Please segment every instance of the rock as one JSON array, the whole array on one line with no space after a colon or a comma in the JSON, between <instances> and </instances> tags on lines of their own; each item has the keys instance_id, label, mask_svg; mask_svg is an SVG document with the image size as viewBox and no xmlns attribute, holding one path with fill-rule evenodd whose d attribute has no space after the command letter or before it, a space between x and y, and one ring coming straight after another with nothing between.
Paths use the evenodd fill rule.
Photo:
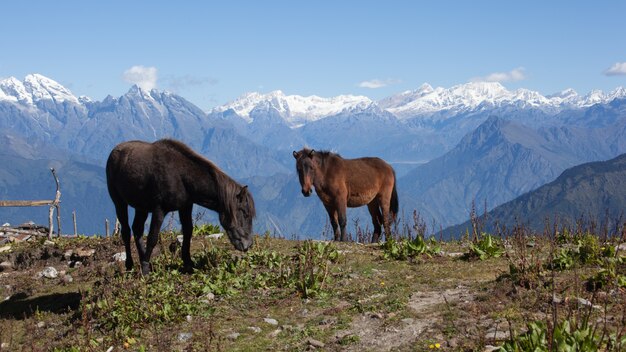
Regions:
<instances>
[{"instance_id":1,"label":"rock","mask_svg":"<svg viewBox=\"0 0 626 352\"><path fill-rule=\"evenodd\" d=\"M254 326L250 326L249 328L248 326L248 329L255 333L259 333L261 332L261 328L259 327Z\"/></svg>"},{"instance_id":2,"label":"rock","mask_svg":"<svg viewBox=\"0 0 626 352\"><path fill-rule=\"evenodd\" d=\"M77 268L81 266L82 266L82 262L80 261L73 261L75 262L71 262L69 266L72 268Z\"/></svg>"},{"instance_id":3,"label":"rock","mask_svg":"<svg viewBox=\"0 0 626 352\"><path fill-rule=\"evenodd\" d=\"M58 271L53 267L46 267L41 273L40 271L40 276L42 276L48 278L57 278L58 276Z\"/></svg>"},{"instance_id":4,"label":"rock","mask_svg":"<svg viewBox=\"0 0 626 352\"><path fill-rule=\"evenodd\" d=\"M122 262L126 261L126 253L124 252L118 252L120 253L115 253L113 256L113 260L115 261Z\"/></svg>"},{"instance_id":5,"label":"rock","mask_svg":"<svg viewBox=\"0 0 626 352\"><path fill-rule=\"evenodd\" d=\"M623 244L620 244L615 247L616 251L622 252L626 251L626 243L621 243Z\"/></svg>"},{"instance_id":6,"label":"rock","mask_svg":"<svg viewBox=\"0 0 626 352\"><path fill-rule=\"evenodd\" d=\"M67 284L73 282L73 277L71 275L67 274L68 275L63 275L61 278L61 282L65 284Z\"/></svg>"},{"instance_id":7,"label":"rock","mask_svg":"<svg viewBox=\"0 0 626 352\"><path fill-rule=\"evenodd\" d=\"M276 319L268 318L264 318L264 322L271 325L278 325L278 321Z\"/></svg>"},{"instance_id":8,"label":"rock","mask_svg":"<svg viewBox=\"0 0 626 352\"><path fill-rule=\"evenodd\" d=\"M237 332L232 332L234 333L231 333L227 335L226 334L226 338L232 341L236 340L241 334Z\"/></svg>"},{"instance_id":9,"label":"rock","mask_svg":"<svg viewBox=\"0 0 626 352\"><path fill-rule=\"evenodd\" d=\"M82 258L86 258L90 257L94 255L96 250L94 249L86 249L80 248L75 251L76 255Z\"/></svg>"},{"instance_id":10,"label":"rock","mask_svg":"<svg viewBox=\"0 0 626 352\"><path fill-rule=\"evenodd\" d=\"M306 308L302 310L300 315L302 316L300 317L307 317L309 312L308 309L306 309Z\"/></svg>"},{"instance_id":11,"label":"rock","mask_svg":"<svg viewBox=\"0 0 626 352\"><path fill-rule=\"evenodd\" d=\"M69 260L70 260L70 259L73 254L73 250L71 249L69 249L65 251L63 255L64 259Z\"/></svg>"},{"instance_id":12,"label":"rock","mask_svg":"<svg viewBox=\"0 0 626 352\"><path fill-rule=\"evenodd\" d=\"M13 269L13 266L11 262L7 261L2 261L4 262L0 263L0 272L9 271Z\"/></svg>"},{"instance_id":13,"label":"rock","mask_svg":"<svg viewBox=\"0 0 626 352\"><path fill-rule=\"evenodd\" d=\"M38 322L36 326L39 328L44 328L46 325L46 323L42 321L40 322Z\"/></svg>"},{"instance_id":14,"label":"rock","mask_svg":"<svg viewBox=\"0 0 626 352\"><path fill-rule=\"evenodd\" d=\"M594 305L588 300L579 297L577 300L578 304L588 307L592 307L595 309L601 309L601 307L596 305Z\"/></svg>"},{"instance_id":15,"label":"rock","mask_svg":"<svg viewBox=\"0 0 626 352\"><path fill-rule=\"evenodd\" d=\"M182 342L186 342L190 340L193 336L193 333L185 332L183 332L178 334L178 341Z\"/></svg>"},{"instance_id":16,"label":"rock","mask_svg":"<svg viewBox=\"0 0 626 352\"><path fill-rule=\"evenodd\" d=\"M316 340L312 338L308 338L307 340L307 344L316 348L324 348L325 346L325 344L323 342Z\"/></svg>"},{"instance_id":17,"label":"rock","mask_svg":"<svg viewBox=\"0 0 626 352\"><path fill-rule=\"evenodd\" d=\"M193 321L193 317L191 315L187 315L186 317L186 321L188 322L192 322Z\"/></svg>"},{"instance_id":18,"label":"rock","mask_svg":"<svg viewBox=\"0 0 626 352\"><path fill-rule=\"evenodd\" d=\"M500 350L500 347L497 346L487 345L484 348L483 352L494 352Z\"/></svg>"},{"instance_id":19,"label":"rock","mask_svg":"<svg viewBox=\"0 0 626 352\"><path fill-rule=\"evenodd\" d=\"M11 249L11 245L7 245L0 247L0 253L8 251Z\"/></svg>"},{"instance_id":20,"label":"rock","mask_svg":"<svg viewBox=\"0 0 626 352\"><path fill-rule=\"evenodd\" d=\"M223 237L224 234L222 233L214 233L216 234L211 234L206 236L206 238L213 239L218 239L222 237Z\"/></svg>"},{"instance_id":21,"label":"rock","mask_svg":"<svg viewBox=\"0 0 626 352\"><path fill-rule=\"evenodd\" d=\"M204 296L206 300L211 301L215 300L215 294L211 292L209 292Z\"/></svg>"},{"instance_id":22,"label":"rock","mask_svg":"<svg viewBox=\"0 0 626 352\"><path fill-rule=\"evenodd\" d=\"M506 340L510 338L510 332L508 331L503 330L489 329L485 336L486 341L487 340L498 341L502 341Z\"/></svg>"},{"instance_id":23,"label":"rock","mask_svg":"<svg viewBox=\"0 0 626 352\"><path fill-rule=\"evenodd\" d=\"M183 237L185 236L181 235L178 235L177 238L177 242L180 244L184 243L183 242Z\"/></svg>"},{"instance_id":24,"label":"rock","mask_svg":"<svg viewBox=\"0 0 626 352\"><path fill-rule=\"evenodd\" d=\"M281 332L283 330L279 329L277 329L273 331L269 334L268 333L268 337L273 338L277 337Z\"/></svg>"},{"instance_id":25,"label":"rock","mask_svg":"<svg viewBox=\"0 0 626 352\"><path fill-rule=\"evenodd\" d=\"M45 246L54 246L55 244L55 242L49 240L45 240L43 244Z\"/></svg>"}]
</instances>

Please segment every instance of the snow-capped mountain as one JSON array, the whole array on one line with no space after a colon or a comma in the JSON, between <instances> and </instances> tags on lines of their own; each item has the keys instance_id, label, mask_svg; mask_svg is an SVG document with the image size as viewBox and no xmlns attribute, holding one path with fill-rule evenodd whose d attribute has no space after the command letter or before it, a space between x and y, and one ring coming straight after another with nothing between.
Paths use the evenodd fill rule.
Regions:
<instances>
[{"instance_id":1,"label":"snow-capped mountain","mask_svg":"<svg viewBox=\"0 0 626 352\"><path fill-rule=\"evenodd\" d=\"M606 103L620 97L626 97L626 90L621 87L608 94L595 90L582 97L572 89L568 89L556 94L545 96L537 92L526 89L508 90L498 82L471 82L464 84L456 85L448 89L440 87L432 88L428 83L413 91L408 91L383 99L378 102L380 106L402 119L420 116L428 116L447 111L447 116L474 110L480 107L500 107L508 105L524 108L537 108L546 112L557 113L563 109L582 108L601 103Z\"/></svg>"},{"instance_id":2,"label":"snow-capped mountain","mask_svg":"<svg viewBox=\"0 0 626 352\"><path fill-rule=\"evenodd\" d=\"M281 91L274 91L266 94L256 93L248 93L230 103L214 108L212 112L219 113L232 110L249 123L253 122L250 112L260 105L266 105L265 109L272 108L280 113L280 114L290 127L299 127L306 123L318 120L322 118L338 114L344 110L353 108L357 106L368 105L372 103L372 100L364 96L342 95L330 98L325 98L317 96L312 96L286 95Z\"/></svg>"},{"instance_id":3,"label":"snow-capped mountain","mask_svg":"<svg viewBox=\"0 0 626 352\"><path fill-rule=\"evenodd\" d=\"M23 82L13 77L0 81L0 101L4 100L19 103L25 105L32 105L38 101L47 100L53 101L57 103L68 102L76 104L80 104L79 99L72 94L69 90L57 82L40 74L31 74L26 76Z\"/></svg>"}]
</instances>

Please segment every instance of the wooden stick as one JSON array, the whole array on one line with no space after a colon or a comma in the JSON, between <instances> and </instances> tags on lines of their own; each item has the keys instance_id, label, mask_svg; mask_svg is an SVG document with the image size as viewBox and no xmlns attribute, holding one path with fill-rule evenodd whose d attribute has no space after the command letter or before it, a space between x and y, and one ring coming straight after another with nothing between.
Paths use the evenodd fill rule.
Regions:
<instances>
[{"instance_id":1,"label":"wooden stick","mask_svg":"<svg viewBox=\"0 0 626 352\"><path fill-rule=\"evenodd\" d=\"M40 206L49 206L53 204L55 200L38 200L28 201L20 200L16 200L12 201L10 200L8 201L0 201L0 207L19 207Z\"/></svg>"},{"instance_id":2,"label":"wooden stick","mask_svg":"<svg viewBox=\"0 0 626 352\"><path fill-rule=\"evenodd\" d=\"M75 209L72 213L73 219L74 233L74 237L77 237L77 229L76 214Z\"/></svg>"},{"instance_id":3,"label":"wooden stick","mask_svg":"<svg viewBox=\"0 0 626 352\"><path fill-rule=\"evenodd\" d=\"M57 176L54 168L50 168L51 172L55 180L56 184L56 192L55 197L54 204L53 204L57 211L57 236L60 237L61 235L61 229L60 208L60 198L61 196L59 180Z\"/></svg>"}]
</instances>

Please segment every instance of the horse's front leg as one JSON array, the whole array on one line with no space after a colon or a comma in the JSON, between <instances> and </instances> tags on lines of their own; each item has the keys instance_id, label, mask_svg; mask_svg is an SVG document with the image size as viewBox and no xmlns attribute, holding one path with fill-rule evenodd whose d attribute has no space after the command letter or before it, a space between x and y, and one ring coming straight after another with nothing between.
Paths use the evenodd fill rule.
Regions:
<instances>
[{"instance_id":1,"label":"horse's front leg","mask_svg":"<svg viewBox=\"0 0 626 352\"><path fill-rule=\"evenodd\" d=\"M181 223L182 227L183 239L181 255L182 257L184 267L183 271L189 273L193 272L193 262L190 255L190 244L193 231L192 212L192 205L179 210L179 216Z\"/></svg>"},{"instance_id":2,"label":"horse's front leg","mask_svg":"<svg viewBox=\"0 0 626 352\"><path fill-rule=\"evenodd\" d=\"M153 210L149 233L148 233L146 249L143 257L141 260L142 274L146 275L151 271L151 267L150 262L151 255L154 248L158 242L158 238L160 231L161 226L165 215L161 209L158 208Z\"/></svg>"},{"instance_id":3,"label":"horse's front leg","mask_svg":"<svg viewBox=\"0 0 626 352\"><path fill-rule=\"evenodd\" d=\"M346 211L346 206L343 207L343 208L338 211L338 220L341 233L341 241L343 242L347 242L348 240L347 234L346 231L347 220Z\"/></svg>"}]
</instances>

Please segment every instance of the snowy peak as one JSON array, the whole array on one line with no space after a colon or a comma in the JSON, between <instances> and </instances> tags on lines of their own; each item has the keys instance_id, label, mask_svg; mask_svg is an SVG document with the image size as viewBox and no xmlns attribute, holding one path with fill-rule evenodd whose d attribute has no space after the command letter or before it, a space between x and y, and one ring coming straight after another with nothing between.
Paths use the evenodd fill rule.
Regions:
<instances>
[{"instance_id":1,"label":"snowy peak","mask_svg":"<svg viewBox=\"0 0 626 352\"><path fill-rule=\"evenodd\" d=\"M509 91L498 82L472 82L464 84L457 85L447 89L439 87L433 89L430 85L425 84L417 90L400 93L380 101L378 105L401 118L408 118L418 116L428 116L443 111L455 113L471 110L486 106L496 107L506 105L513 105L521 107L530 107L553 111L568 108L579 108L586 107L599 103L606 103L616 98L626 97L626 90L621 87L608 94L598 90L592 92L584 96L580 96L573 89L568 89L556 94L544 96L537 92L526 89L518 89L514 91Z\"/></svg>"},{"instance_id":2,"label":"snowy peak","mask_svg":"<svg viewBox=\"0 0 626 352\"><path fill-rule=\"evenodd\" d=\"M13 77L0 81L0 100L6 100L27 105L32 105L39 101L51 100L56 103L69 102L76 104L80 104L79 99L74 96L69 90L57 82L42 75L38 74L31 74L26 76L23 82L20 81Z\"/></svg>"},{"instance_id":3,"label":"snowy peak","mask_svg":"<svg viewBox=\"0 0 626 352\"><path fill-rule=\"evenodd\" d=\"M227 110L232 110L248 122L252 122L251 111L257 109L272 109L277 111L291 127L296 127L305 123L314 121L329 116L337 114L347 109L351 109L363 104L369 105L374 102L365 96L342 95L330 98L325 98L317 96L310 96L306 97L297 95L286 95L281 91L275 91L265 94L255 92L245 94L231 103L226 104L213 109L213 112L223 112Z\"/></svg>"}]
</instances>

